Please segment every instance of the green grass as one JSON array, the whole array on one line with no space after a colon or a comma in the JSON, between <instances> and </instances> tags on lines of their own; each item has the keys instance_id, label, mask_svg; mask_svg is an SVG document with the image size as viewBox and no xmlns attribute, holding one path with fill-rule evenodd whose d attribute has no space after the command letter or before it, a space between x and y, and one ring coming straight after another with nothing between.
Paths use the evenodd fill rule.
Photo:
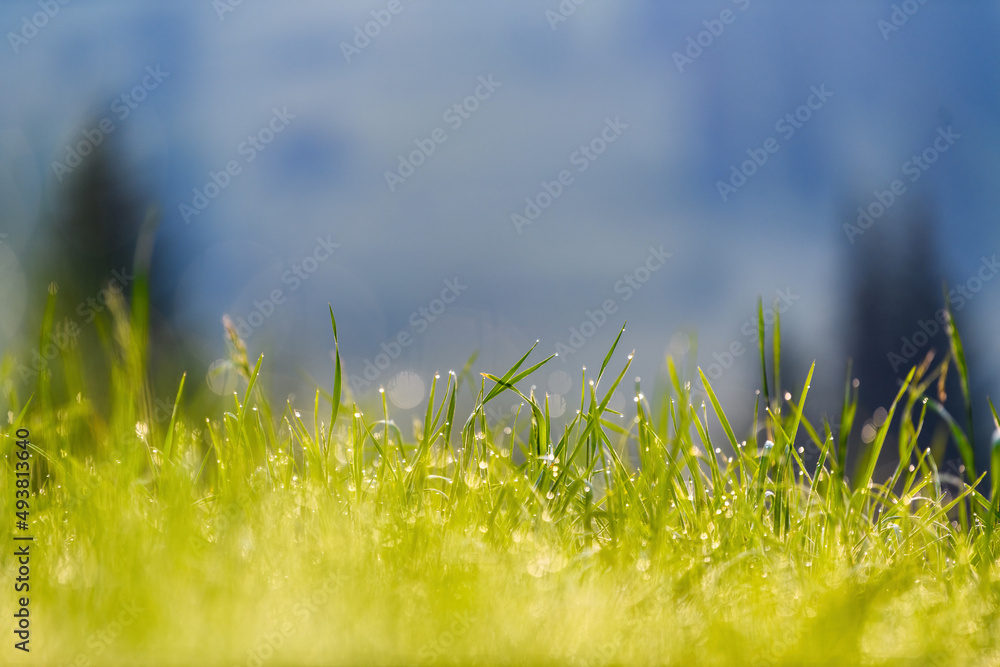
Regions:
<instances>
[{"instance_id":1,"label":"green grass","mask_svg":"<svg viewBox=\"0 0 1000 667\"><path fill-rule=\"evenodd\" d=\"M948 362L913 369L850 485L845 478L845 448L857 397L848 387L843 406L826 406L844 428L810 422L803 414L813 370L778 396L780 333L769 355L761 336L762 389L749 439L735 432L705 375L669 360L670 388L649 398L637 387L625 415L607 407L632 362L614 344L597 374L584 381L576 415L557 431L544 396L530 394L530 351L505 372L475 376L467 370L435 379L424 419L397 425L383 402L363 414L343 388L338 354L335 385L305 406L272 407L265 398L266 361L249 361L242 341L230 330L233 361L244 377L241 391L222 412L205 421L183 406L187 384L178 376L176 406L169 420L153 420L142 308L129 315L119 302L103 328L111 391L106 411L89 400L77 350L66 352L23 398L15 388L12 358L6 362L2 535L14 535L15 429L29 428L32 442L31 654L12 649L14 549L2 549L4 638L0 663L46 665L610 664L751 665L808 664L974 665L1000 662L997 509L981 486L947 494L920 431L928 409L947 414L934 391ZM874 478L880 449L895 443L903 462L889 479ZM492 403L515 395L523 408L501 423L486 417ZM952 433L974 467L962 427L951 419ZM963 355L948 356L967 387ZM692 398L692 386L703 388L709 404ZM52 299L42 335L52 326ZM459 411L471 392L475 407ZM769 440L755 441L758 424Z\"/></svg>"}]
</instances>

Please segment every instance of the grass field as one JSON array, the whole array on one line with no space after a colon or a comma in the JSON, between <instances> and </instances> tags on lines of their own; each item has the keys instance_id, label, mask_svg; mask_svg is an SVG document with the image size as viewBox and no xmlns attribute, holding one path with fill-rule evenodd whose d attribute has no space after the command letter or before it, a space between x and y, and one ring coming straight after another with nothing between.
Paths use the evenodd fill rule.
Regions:
<instances>
[{"instance_id":1,"label":"grass field","mask_svg":"<svg viewBox=\"0 0 1000 667\"><path fill-rule=\"evenodd\" d=\"M669 362L671 390L649 397L626 382L629 362L621 334L599 370L586 378L575 417L556 431L544 397L530 394L530 374L546 361L525 355L504 372L480 376L467 369L435 379L423 419L395 424L384 403L361 412L343 385L338 353L336 382L304 406L270 406L262 389L268 362L252 359L231 330L232 357L244 380L228 408L206 420L185 405L183 379L171 418L156 421L148 380L143 306L130 313L119 303L103 331L111 390L107 411L89 398L77 351L67 351L32 383L30 397L15 390L17 359L6 359L1 531L4 536L30 536L30 594L12 591L19 565L14 546L2 550L4 638L0 664L71 665L598 664L759 665L798 664L973 665L1000 663L997 497L981 485L948 492L927 449L917 443L926 414L943 411L936 388L945 364L968 385L960 341L952 331L949 359L912 370L856 472L842 469L857 396L849 384L843 406L824 406L839 417L837 430L803 417L812 372L778 394L780 327L761 338L761 388L751 437L734 432L708 381L684 361ZM15 649L19 595L29 595L30 654ZM950 423L972 484L979 480L959 414ZM487 406L515 394L524 407L501 423L487 418ZM881 450L892 446L902 461L890 479L872 479ZM635 395L622 415L607 408L616 387ZM17 526L16 490L27 488L27 531ZM456 407L471 390L476 399L471 414ZM52 335L52 301L40 340ZM708 405L692 398L692 386L705 389Z\"/></svg>"}]
</instances>

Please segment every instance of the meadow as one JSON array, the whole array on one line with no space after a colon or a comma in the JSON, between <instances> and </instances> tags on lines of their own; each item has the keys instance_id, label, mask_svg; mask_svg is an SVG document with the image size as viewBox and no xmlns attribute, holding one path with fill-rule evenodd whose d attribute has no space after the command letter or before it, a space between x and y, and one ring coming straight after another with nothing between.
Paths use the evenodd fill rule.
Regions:
<instances>
[{"instance_id":1,"label":"meadow","mask_svg":"<svg viewBox=\"0 0 1000 667\"><path fill-rule=\"evenodd\" d=\"M630 377L625 328L596 371L585 371L579 402L561 428L550 416L546 397L530 391L532 374L549 361L529 350L505 371L473 373L473 364L434 379L422 418L398 424L384 401L359 408L344 381L334 313L330 310L336 379L302 406L270 404L266 387L268 360L250 355L234 326L228 326L231 358L243 381L229 403L206 417L186 398L193 380L179 374L170 416L158 420L149 378L144 283L137 282L130 308L113 298L108 318L99 318L110 400L94 400L79 349L68 347L38 375L28 393L17 390L17 360L9 353L2 365L5 410L2 535L30 537L30 592L12 591L19 564L14 548L2 549L4 665L331 665L380 664L975 665L1000 663L997 474L989 490L970 446L971 410L991 410L993 404L970 396L960 336L949 326L950 352L911 369L856 469L846 470L848 438L855 425L857 389L847 382L842 405L824 407L837 419L813 423L804 415L813 371L782 388L780 316L765 333L763 305L758 312L761 376L752 431L734 430L708 379L687 359L667 360L668 387L649 396ZM923 425L928 414L942 415L963 457L965 480L950 484L927 446ZM967 414L949 415L940 392L948 371L960 378ZM21 595L28 598L29 653L14 648ZM498 421L488 414L499 399L515 398L521 409ZM55 301L51 296L40 335L43 343L53 336ZM616 388L634 397L621 413L608 408ZM875 475L891 446L899 461L888 476Z\"/></svg>"}]
</instances>

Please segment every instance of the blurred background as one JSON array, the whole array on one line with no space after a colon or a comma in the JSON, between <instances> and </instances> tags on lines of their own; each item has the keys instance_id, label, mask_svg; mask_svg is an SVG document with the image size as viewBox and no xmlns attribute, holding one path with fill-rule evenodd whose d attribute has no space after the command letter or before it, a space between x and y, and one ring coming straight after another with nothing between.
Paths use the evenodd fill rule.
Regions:
<instances>
[{"instance_id":1,"label":"blurred background","mask_svg":"<svg viewBox=\"0 0 1000 667\"><path fill-rule=\"evenodd\" d=\"M270 391L309 404L314 383L333 383L328 303L333 304L351 390L364 402L384 387L398 414L420 406L435 371L457 370L477 351L474 371L502 372L538 339L541 356L561 352L534 380L558 414L578 401L582 366L597 367L625 320L624 350L637 350L631 374L650 392L669 353L696 360L742 424L748 424L760 370L756 356L756 298L781 310L786 372L781 387L801 386L811 360L818 360L812 392L817 413L838 414L849 357L863 397L859 426L891 401L901 378L933 348L942 356L948 344L936 321L946 281L966 343L981 419L987 392L996 392L1000 290L997 217L1000 201L1000 4L993 2L612 2L593 0L488 3L394 0L276 3L226 1L126 3L38 0L0 5L0 85L0 346L18 360L5 376L28 393L43 363L31 364L49 282L59 283L61 345L85 344L103 311L109 280L130 289L137 261L150 267L154 364L172 390L182 369L204 391L233 391L221 318L229 314L254 358L264 352ZM624 409L633 389L629 385L611 405Z\"/></svg>"}]
</instances>

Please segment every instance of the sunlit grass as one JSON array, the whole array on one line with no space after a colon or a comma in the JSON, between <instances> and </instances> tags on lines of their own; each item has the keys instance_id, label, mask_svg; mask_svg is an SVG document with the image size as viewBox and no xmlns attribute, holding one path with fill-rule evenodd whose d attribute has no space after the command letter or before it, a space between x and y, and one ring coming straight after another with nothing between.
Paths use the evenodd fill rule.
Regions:
<instances>
[{"instance_id":1,"label":"sunlit grass","mask_svg":"<svg viewBox=\"0 0 1000 667\"><path fill-rule=\"evenodd\" d=\"M13 498L16 428L29 428L32 442L32 652L27 656L4 645L3 663L104 665L127 664L253 665L330 664L996 664L999 638L996 509L982 485L948 493L928 450L917 444L928 409L948 415L934 391L947 363L967 377L957 333L948 360L912 370L857 472L844 470L847 433L852 427L857 394L848 388L842 406L829 406L840 427L810 422L803 413L813 371L779 396L780 324L771 350L760 347L762 373L755 428L746 436L735 432L705 375L669 359L670 388L654 398L624 384L632 357L619 351L620 335L596 374L587 378L567 425L556 430L544 396L530 393L530 351L503 373L474 376L467 369L434 379L423 419L395 424L385 402L363 412L344 392L338 348L335 383L305 406L270 406L261 385L268 363L253 359L230 327L232 361L244 379L227 410L205 421L186 414L181 376L171 419L156 421L146 371L145 316L140 299L131 314L118 302L103 332L110 374L111 406L104 414L89 401L77 351L67 351L22 399L7 361L4 500ZM889 441L899 448L901 462L890 479L873 478L880 449ZM522 409L500 422L486 416L491 403L515 395ZM964 429L951 420L972 484L977 481ZM634 395L624 414L608 408L616 388ZM15 535L13 509L5 504L0 530ZM9 626L14 598L5 581L1 605ZM0 558L5 573L16 570L10 548ZM470 388L475 397L472 411L457 409ZM693 398L692 386L704 389L707 405ZM52 326L53 296L41 337Z\"/></svg>"}]
</instances>

